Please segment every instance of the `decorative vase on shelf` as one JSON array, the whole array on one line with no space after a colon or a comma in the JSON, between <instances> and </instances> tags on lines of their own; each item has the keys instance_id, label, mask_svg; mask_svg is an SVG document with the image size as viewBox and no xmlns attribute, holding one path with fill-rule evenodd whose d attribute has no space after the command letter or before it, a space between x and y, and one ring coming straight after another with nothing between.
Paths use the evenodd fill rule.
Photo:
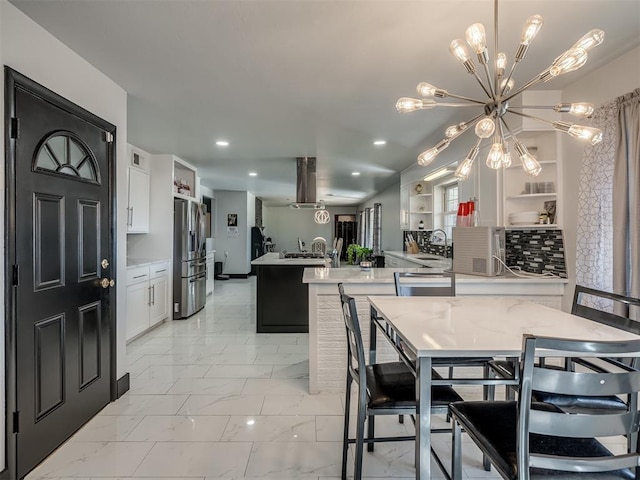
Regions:
<instances>
[{"instance_id":1,"label":"decorative vase on shelf","mask_svg":"<svg viewBox=\"0 0 640 480\"><path fill-rule=\"evenodd\" d=\"M423 230L424 228L424 221L422 220L420 220L418 224L418 228L419 230Z\"/></svg>"},{"instance_id":2,"label":"decorative vase on shelf","mask_svg":"<svg viewBox=\"0 0 640 480\"><path fill-rule=\"evenodd\" d=\"M418 194L422 193L423 188L421 184L419 182L415 187L415 192Z\"/></svg>"}]
</instances>

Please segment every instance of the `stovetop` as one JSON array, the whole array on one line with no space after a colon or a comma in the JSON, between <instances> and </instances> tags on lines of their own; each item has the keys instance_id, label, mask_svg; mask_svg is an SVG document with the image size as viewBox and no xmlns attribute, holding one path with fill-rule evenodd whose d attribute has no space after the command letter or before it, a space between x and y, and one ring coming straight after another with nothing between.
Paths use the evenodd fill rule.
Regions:
<instances>
[{"instance_id":1,"label":"stovetop","mask_svg":"<svg viewBox=\"0 0 640 480\"><path fill-rule=\"evenodd\" d=\"M319 252L288 252L284 254L284 258L324 258L325 255Z\"/></svg>"}]
</instances>

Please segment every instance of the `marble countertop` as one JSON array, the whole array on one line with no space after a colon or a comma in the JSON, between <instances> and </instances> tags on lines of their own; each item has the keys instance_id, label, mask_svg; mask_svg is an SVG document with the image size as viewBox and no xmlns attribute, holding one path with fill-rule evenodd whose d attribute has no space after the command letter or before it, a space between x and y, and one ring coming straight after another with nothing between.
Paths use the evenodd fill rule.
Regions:
<instances>
[{"instance_id":1,"label":"marble countertop","mask_svg":"<svg viewBox=\"0 0 640 480\"><path fill-rule=\"evenodd\" d=\"M171 259L167 258L161 259L163 258L153 258L131 257L127 257L127 268L146 266L158 263L170 261Z\"/></svg>"},{"instance_id":2,"label":"marble countertop","mask_svg":"<svg viewBox=\"0 0 640 480\"><path fill-rule=\"evenodd\" d=\"M452 259L428 253L421 253L413 254L402 251L385 251L383 254L392 256L411 262L416 263L417 265L435 268L441 268L446 269L451 268Z\"/></svg>"},{"instance_id":3,"label":"marble countertop","mask_svg":"<svg viewBox=\"0 0 640 480\"><path fill-rule=\"evenodd\" d=\"M410 350L419 355L439 357L460 356L520 356L523 334L527 333L539 336L562 337L571 339L613 341L638 340L638 336L628 332L551 308L517 298L503 297L412 297L370 296L369 300L383 318L391 323Z\"/></svg>"},{"instance_id":4,"label":"marble countertop","mask_svg":"<svg viewBox=\"0 0 640 480\"><path fill-rule=\"evenodd\" d=\"M332 262L329 258L279 258L280 254L277 252L270 252L252 261L251 264L258 266L276 266L297 265L316 266L320 267L327 266Z\"/></svg>"},{"instance_id":5,"label":"marble countertop","mask_svg":"<svg viewBox=\"0 0 640 480\"><path fill-rule=\"evenodd\" d=\"M394 284L393 272L397 271L406 272L412 272L435 273L442 272L442 269L432 268L428 269L422 268L372 268L366 271L354 266L336 268L305 268L302 283L316 284L321 283L333 284L338 283L385 283ZM490 277L462 274L456 274L456 284L464 283L469 284L477 283L482 284L516 283L521 284L566 284L569 280L561 278L544 277L534 278L522 278L510 275Z\"/></svg>"}]
</instances>

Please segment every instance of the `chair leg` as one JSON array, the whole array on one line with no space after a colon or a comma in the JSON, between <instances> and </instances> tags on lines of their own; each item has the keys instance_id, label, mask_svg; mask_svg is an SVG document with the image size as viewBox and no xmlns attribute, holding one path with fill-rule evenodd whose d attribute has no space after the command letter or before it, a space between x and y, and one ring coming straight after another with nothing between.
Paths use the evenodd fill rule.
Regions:
<instances>
[{"instance_id":1,"label":"chair leg","mask_svg":"<svg viewBox=\"0 0 640 480\"><path fill-rule=\"evenodd\" d=\"M349 439L349 429L350 407L351 388L352 380L350 377L349 373L347 373L346 389L345 406L344 423L343 440L342 463L341 480L347 480L347 462Z\"/></svg>"},{"instance_id":2,"label":"chair leg","mask_svg":"<svg viewBox=\"0 0 640 480\"><path fill-rule=\"evenodd\" d=\"M354 480L361 480L362 476L362 468L364 444L364 430L366 418L366 392L359 392L358 413L356 433L356 443L354 476Z\"/></svg>"},{"instance_id":3,"label":"chair leg","mask_svg":"<svg viewBox=\"0 0 640 480\"><path fill-rule=\"evenodd\" d=\"M367 438L372 439L370 438L375 438L375 418L373 415L369 415L367 419L367 423L368 429ZM374 450L374 443L368 443L367 446L367 451L369 452L373 452Z\"/></svg>"},{"instance_id":4,"label":"chair leg","mask_svg":"<svg viewBox=\"0 0 640 480\"><path fill-rule=\"evenodd\" d=\"M449 366L448 371L449 378L453 378L454 374L454 368L453 366Z\"/></svg>"},{"instance_id":5,"label":"chair leg","mask_svg":"<svg viewBox=\"0 0 640 480\"><path fill-rule=\"evenodd\" d=\"M451 480L457 480L462 478L462 463L461 440L461 436L462 434L460 425L456 419L454 419L452 429L452 449Z\"/></svg>"},{"instance_id":6,"label":"chair leg","mask_svg":"<svg viewBox=\"0 0 640 480\"><path fill-rule=\"evenodd\" d=\"M495 400L495 385L484 385L483 388L483 400ZM485 364L483 368L485 378L492 379L496 379L496 373L490 368L488 364Z\"/></svg>"}]
</instances>

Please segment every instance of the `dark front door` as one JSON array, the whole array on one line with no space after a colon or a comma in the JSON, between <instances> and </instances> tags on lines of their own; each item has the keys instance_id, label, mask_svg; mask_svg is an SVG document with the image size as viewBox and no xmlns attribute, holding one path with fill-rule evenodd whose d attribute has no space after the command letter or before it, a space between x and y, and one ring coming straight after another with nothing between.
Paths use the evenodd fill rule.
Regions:
<instances>
[{"instance_id":1,"label":"dark front door","mask_svg":"<svg viewBox=\"0 0 640 480\"><path fill-rule=\"evenodd\" d=\"M9 432L9 463L15 462L15 476L21 478L109 402L111 397L111 348L112 318L109 280L113 278L111 226L111 195L114 127L11 70L7 70L8 116L12 126L11 143L7 158L8 208L8 273L14 284L7 293L13 310L8 315L16 336L9 339L7 351L9 382L15 381L15 388L8 387L8 402L16 411L8 410L15 435Z\"/></svg>"}]
</instances>

